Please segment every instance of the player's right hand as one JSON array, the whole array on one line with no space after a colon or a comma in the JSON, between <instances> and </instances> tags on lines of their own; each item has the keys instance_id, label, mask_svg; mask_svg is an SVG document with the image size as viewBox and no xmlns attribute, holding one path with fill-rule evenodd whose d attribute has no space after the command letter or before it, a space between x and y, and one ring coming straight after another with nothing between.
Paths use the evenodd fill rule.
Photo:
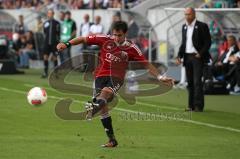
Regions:
<instances>
[{"instance_id":1,"label":"player's right hand","mask_svg":"<svg viewBox=\"0 0 240 159\"><path fill-rule=\"evenodd\" d=\"M62 51L67 48L66 44L62 43L59 43L57 46L57 50L60 51Z\"/></svg>"}]
</instances>

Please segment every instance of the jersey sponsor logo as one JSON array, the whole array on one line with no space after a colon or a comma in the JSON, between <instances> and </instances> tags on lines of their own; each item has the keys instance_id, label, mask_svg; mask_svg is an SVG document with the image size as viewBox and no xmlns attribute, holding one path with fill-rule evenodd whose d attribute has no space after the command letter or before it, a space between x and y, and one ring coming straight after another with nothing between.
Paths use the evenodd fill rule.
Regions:
<instances>
[{"instance_id":1,"label":"jersey sponsor logo","mask_svg":"<svg viewBox=\"0 0 240 159\"><path fill-rule=\"evenodd\" d=\"M118 57L110 53L106 53L106 57L105 60L109 62L114 62L115 63L123 61L121 59L121 58Z\"/></svg>"}]
</instances>

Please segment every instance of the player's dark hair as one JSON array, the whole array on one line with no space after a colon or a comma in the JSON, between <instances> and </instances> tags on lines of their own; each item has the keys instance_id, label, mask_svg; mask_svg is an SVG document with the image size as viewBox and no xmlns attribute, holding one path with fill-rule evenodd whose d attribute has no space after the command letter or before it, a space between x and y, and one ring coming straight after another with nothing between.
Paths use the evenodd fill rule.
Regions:
<instances>
[{"instance_id":1,"label":"player's dark hair","mask_svg":"<svg viewBox=\"0 0 240 159\"><path fill-rule=\"evenodd\" d=\"M120 31L120 30L124 32L122 33L126 33L128 30L128 26L126 22L122 21L116 21L118 22L114 22L112 26L112 30Z\"/></svg>"}]
</instances>

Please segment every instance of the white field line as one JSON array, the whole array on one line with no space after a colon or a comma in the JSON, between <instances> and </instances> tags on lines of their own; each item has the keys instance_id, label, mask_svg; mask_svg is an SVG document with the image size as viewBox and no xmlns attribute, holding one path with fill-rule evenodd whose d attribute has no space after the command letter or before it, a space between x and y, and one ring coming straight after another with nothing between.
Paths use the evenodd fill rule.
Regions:
<instances>
[{"instance_id":1,"label":"white field line","mask_svg":"<svg viewBox=\"0 0 240 159\"><path fill-rule=\"evenodd\" d=\"M201 122L192 120L182 119L177 119L179 121L180 121L193 124L203 126L219 129L225 130L233 132L237 132L240 133L240 129L237 129L235 128L222 126L209 123ZM5 91L12 92L20 94L25 94L26 96L26 92L18 90L12 89L1 87L0 86L0 90ZM116 110L125 112L134 113L145 114L148 112L143 112L135 111L127 109L121 108L114 108L114 110ZM168 116L169 117L167 117L163 115L157 115L159 114L155 115L158 117L171 119L176 120L176 119L176 118ZM63 98L62 98L54 96L48 96L48 98L55 99L65 99ZM85 102L81 102L77 100L74 100L74 102L79 103L83 103Z\"/></svg>"},{"instance_id":2,"label":"white field line","mask_svg":"<svg viewBox=\"0 0 240 159\"><path fill-rule=\"evenodd\" d=\"M192 120L177 118L177 119L174 117L167 116L161 115L156 114L156 117L165 118L171 119L173 120L185 122L190 123L197 125L199 125L213 128L226 130L234 132L236 132L240 133L240 129L237 129L229 127L221 126L209 123L201 122ZM127 109L121 108L117 108L113 109L116 110L126 112L137 114L144 115L148 112L140 112Z\"/></svg>"}]
</instances>

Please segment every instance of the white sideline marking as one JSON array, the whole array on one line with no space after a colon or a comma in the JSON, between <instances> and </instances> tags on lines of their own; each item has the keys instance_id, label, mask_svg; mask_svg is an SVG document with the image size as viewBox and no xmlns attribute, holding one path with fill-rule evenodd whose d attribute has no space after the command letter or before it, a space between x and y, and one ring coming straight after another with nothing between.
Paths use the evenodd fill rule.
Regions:
<instances>
[{"instance_id":1,"label":"white sideline marking","mask_svg":"<svg viewBox=\"0 0 240 159\"><path fill-rule=\"evenodd\" d=\"M227 130L232 132L236 132L240 133L240 129L238 129L230 127L221 126L209 123L201 122L192 120L182 119L177 119L179 121L185 122L188 123L192 123L192 124L204 126L213 128ZM15 93L24 94L26 95L27 93L23 91L12 89L1 87L0 86L0 90L5 91L13 92ZM114 108L115 110L127 112L132 113L137 113L144 114L148 112L140 112L127 109L121 108ZM63 98L62 98L54 96L48 96L48 98L57 99L65 99ZM79 103L83 103L85 102L81 102L77 100L74 100L74 102ZM166 117L162 115L156 115L159 117L166 118ZM177 120L175 118L171 117L168 116L167 118Z\"/></svg>"},{"instance_id":2,"label":"white sideline marking","mask_svg":"<svg viewBox=\"0 0 240 159\"><path fill-rule=\"evenodd\" d=\"M213 128L222 129L226 130L240 133L240 129L237 129L229 127L221 126L213 124L202 122L191 120L177 118L179 119L177 119L173 117L169 117L169 116L167 117L163 115L160 115L156 114L157 117L168 118L173 120L185 122L194 124L198 125L205 126ZM145 114L148 112L140 112L126 109L122 108L115 108L115 110L127 112L132 113L140 113L141 116L141 114Z\"/></svg>"}]
</instances>

